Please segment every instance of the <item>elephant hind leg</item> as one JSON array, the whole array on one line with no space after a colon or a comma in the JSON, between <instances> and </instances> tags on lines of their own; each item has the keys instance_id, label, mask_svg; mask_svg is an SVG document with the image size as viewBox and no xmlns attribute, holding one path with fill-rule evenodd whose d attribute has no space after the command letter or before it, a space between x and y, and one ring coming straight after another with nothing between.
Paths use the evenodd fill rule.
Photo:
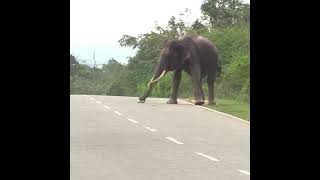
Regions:
<instances>
[{"instance_id":1,"label":"elephant hind leg","mask_svg":"<svg viewBox=\"0 0 320 180\"><path fill-rule=\"evenodd\" d=\"M195 99L195 105L200 105L204 104L204 100L202 88L201 79L201 73L200 66L196 65L192 68L190 68L192 81L193 87L193 91Z\"/></svg>"},{"instance_id":2,"label":"elephant hind leg","mask_svg":"<svg viewBox=\"0 0 320 180\"><path fill-rule=\"evenodd\" d=\"M208 87L208 104L213 105L217 104L215 103L214 90L215 76L213 74L209 74L207 79Z\"/></svg>"},{"instance_id":3,"label":"elephant hind leg","mask_svg":"<svg viewBox=\"0 0 320 180\"><path fill-rule=\"evenodd\" d=\"M202 79L200 79L200 84L201 88L200 88L202 96L202 99L204 103L205 101L205 97L202 86Z\"/></svg>"}]
</instances>

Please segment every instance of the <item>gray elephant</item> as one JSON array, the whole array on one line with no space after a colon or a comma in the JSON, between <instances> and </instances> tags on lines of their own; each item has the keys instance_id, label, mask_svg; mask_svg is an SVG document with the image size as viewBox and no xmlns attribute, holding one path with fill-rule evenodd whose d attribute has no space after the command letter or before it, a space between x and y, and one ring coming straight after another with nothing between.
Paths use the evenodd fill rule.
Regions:
<instances>
[{"instance_id":1,"label":"gray elephant","mask_svg":"<svg viewBox=\"0 0 320 180\"><path fill-rule=\"evenodd\" d=\"M169 71L174 71L172 86L172 90L170 98L167 102L169 104L177 104L177 100L178 90L181 78L182 70L186 72L191 76L192 80L193 88L193 92L195 99L195 105L200 105L204 104L205 100L204 95L202 88L202 80L207 76L208 90L208 104L215 104L214 99L214 85L216 77L217 66L218 60L218 53L216 48L214 44L206 38L195 35L190 36L184 36L176 40L167 40L160 54L160 60L155 70L154 76L150 81L148 85L148 89L143 96L139 97L140 102L145 102L145 100L150 94L152 90L156 85L158 80Z\"/></svg>"}]
</instances>

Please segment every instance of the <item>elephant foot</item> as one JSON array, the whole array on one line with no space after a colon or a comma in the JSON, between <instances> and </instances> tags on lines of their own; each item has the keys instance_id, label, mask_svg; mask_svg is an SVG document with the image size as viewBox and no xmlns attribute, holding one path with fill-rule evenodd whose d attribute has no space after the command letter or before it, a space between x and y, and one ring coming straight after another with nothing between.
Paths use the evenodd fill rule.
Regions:
<instances>
[{"instance_id":1,"label":"elephant foot","mask_svg":"<svg viewBox=\"0 0 320 180\"><path fill-rule=\"evenodd\" d=\"M204 103L204 101L200 100L202 101L195 101L195 105L203 105Z\"/></svg>"},{"instance_id":2,"label":"elephant foot","mask_svg":"<svg viewBox=\"0 0 320 180\"><path fill-rule=\"evenodd\" d=\"M177 100L169 99L167 102L167 104L178 104Z\"/></svg>"},{"instance_id":3,"label":"elephant foot","mask_svg":"<svg viewBox=\"0 0 320 180\"><path fill-rule=\"evenodd\" d=\"M139 98L138 104L139 103L144 103L145 101L146 100L140 97Z\"/></svg>"}]
</instances>

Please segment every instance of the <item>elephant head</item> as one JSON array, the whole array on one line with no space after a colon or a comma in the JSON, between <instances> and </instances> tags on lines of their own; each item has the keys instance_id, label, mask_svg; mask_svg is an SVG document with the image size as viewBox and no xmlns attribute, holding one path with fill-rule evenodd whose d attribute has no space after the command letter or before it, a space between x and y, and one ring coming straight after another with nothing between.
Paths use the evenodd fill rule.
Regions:
<instances>
[{"instance_id":1,"label":"elephant head","mask_svg":"<svg viewBox=\"0 0 320 180\"><path fill-rule=\"evenodd\" d=\"M155 69L154 75L153 77L148 84L148 89L144 95L145 96L143 96L139 98L140 102L144 102L145 100L150 94L153 88L156 84L166 73L166 72L181 69L183 65L184 61L186 61L189 57L190 59L190 51L184 43L180 40L167 40L162 50L161 51L159 61Z\"/></svg>"}]
</instances>

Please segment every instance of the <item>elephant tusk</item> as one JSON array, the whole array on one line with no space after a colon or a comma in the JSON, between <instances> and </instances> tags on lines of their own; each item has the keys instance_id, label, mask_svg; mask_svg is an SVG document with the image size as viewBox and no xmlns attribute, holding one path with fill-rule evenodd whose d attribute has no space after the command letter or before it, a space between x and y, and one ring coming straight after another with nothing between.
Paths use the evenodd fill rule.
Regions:
<instances>
[{"instance_id":1,"label":"elephant tusk","mask_svg":"<svg viewBox=\"0 0 320 180\"><path fill-rule=\"evenodd\" d=\"M149 87L150 85L150 84L155 82L159 80L161 77L162 79L163 74L164 75L166 71L165 69L162 73L157 79L153 80L154 76L148 84Z\"/></svg>"},{"instance_id":2,"label":"elephant tusk","mask_svg":"<svg viewBox=\"0 0 320 180\"><path fill-rule=\"evenodd\" d=\"M165 69L162 73L157 79L153 80L153 82L154 82L158 81L161 77L162 79L162 77L166 72L166 71Z\"/></svg>"},{"instance_id":3,"label":"elephant tusk","mask_svg":"<svg viewBox=\"0 0 320 180\"><path fill-rule=\"evenodd\" d=\"M154 78L154 75L150 81L149 81L148 85L149 87L152 82Z\"/></svg>"}]
</instances>

